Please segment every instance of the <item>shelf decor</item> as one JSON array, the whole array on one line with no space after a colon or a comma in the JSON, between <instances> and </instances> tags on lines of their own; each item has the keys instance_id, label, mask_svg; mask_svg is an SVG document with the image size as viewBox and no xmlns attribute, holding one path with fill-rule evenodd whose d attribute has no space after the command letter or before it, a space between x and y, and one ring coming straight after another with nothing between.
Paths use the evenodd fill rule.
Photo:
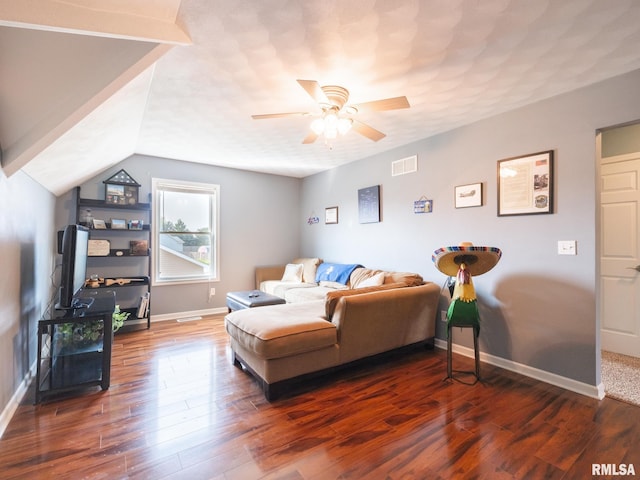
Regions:
<instances>
[{"instance_id":1,"label":"shelf decor","mask_svg":"<svg viewBox=\"0 0 640 480\"><path fill-rule=\"evenodd\" d=\"M114 293L121 310L122 327L119 331L130 331L145 327L150 329L150 309L146 308L144 317L136 316L139 306L136 300L150 291L151 261L152 241L150 228L152 215L150 203L110 203L102 199L82 198L80 187L76 187L76 223L84 209L88 209L99 218L93 218L93 227L90 231L87 272L90 277L88 286L94 289L115 289ZM119 319L113 318L114 324Z\"/></svg>"},{"instance_id":2,"label":"shelf decor","mask_svg":"<svg viewBox=\"0 0 640 480\"><path fill-rule=\"evenodd\" d=\"M123 169L122 169L108 179L103 182L105 185L105 203L115 205L136 205L138 202L138 192L140 185Z\"/></svg>"},{"instance_id":3,"label":"shelf decor","mask_svg":"<svg viewBox=\"0 0 640 480\"><path fill-rule=\"evenodd\" d=\"M119 230L126 230L127 228L127 223L125 219L119 219L111 218L110 228L114 230L118 229Z\"/></svg>"},{"instance_id":4,"label":"shelf decor","mask_svg":"<svg viewBox=\"0 0 640 480\"><path fill-rule=\"evenodd\" d=\"M528 155L506 159L498 161L497 175L498 187L498 216L541 214L553 213L553 150Z\"/></svg>"},{"instance_id":5,"label":"shelf decor","mask_svg":"<svg viewBox=\"0 0 640 480\"><path fill-rule=\"evenodd\" d=\"M131 230L142 230L144 225L144 221L142 220L130 220L128 223L128 229Z\"/></svg>"},{"instance_id":6,"label":"shelf decor","mask_svg":"<svg viewBox=\"0 0 640 480\"><path fill-rule=\"evenodd\" d=\"M108 256L110 253L110 241L103 239L89 239L88 243L88 247L87 256Z\"/></svg>"},{"instance_id":7,"label":"shelf decor","mask_svg":"<svg viewBox=\"0 0 640 480\"><path fill-rule=\"evenodd\" d=\"M461 208L482 206L482 183L475 183L466 185L456 186L454 190L455 194L455 208Z\"/></svg>"},{"instance_id":8,"label":"shelf decor","mask_svg":"<svg viewBox=\"0 0 640 480\"><path fill-rule=\"evenodd\" d=\"M130 240L130 255L148 255L148 240Z\"/></svg>"},{"instance_id":9,"label":"shelf decor","mask_svg":"<svg viewBox=\"0 0 640 480\"><path fill-rule=\"evenodd\" d=\"M107 229L106 224L104 220L94 218L93 221L93 228L96 229Z\"/></svg>"}]
</instances>

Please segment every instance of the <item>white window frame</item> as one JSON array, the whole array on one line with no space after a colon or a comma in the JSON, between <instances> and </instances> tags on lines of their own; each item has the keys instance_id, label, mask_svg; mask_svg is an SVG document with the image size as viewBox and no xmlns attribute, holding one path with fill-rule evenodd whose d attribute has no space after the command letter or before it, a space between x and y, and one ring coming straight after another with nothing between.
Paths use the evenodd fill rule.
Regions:
<instances>
[{"instance_id":1,"label":"white window frame","mask_svg":"<svg viewBox=\"0 0 640 480\"><path fill-rule=\"evenodd\" d=\"M152 259L152 285L172 285L215 282L220 280L219 270L220 254L220 185L170 179L152 178L152 207L153 213L152 230L153 240ZM158 277L159 270L161 219L162 212L159 204L161 192L167 190L196 193L209 193L213 195L214 199L211 211L213 227L211 234L214 248L210 249L211 263L215 267L210 270L208 275L181 277L174 277L170 279L163 279Z\"/></svg>"}]
</instances>

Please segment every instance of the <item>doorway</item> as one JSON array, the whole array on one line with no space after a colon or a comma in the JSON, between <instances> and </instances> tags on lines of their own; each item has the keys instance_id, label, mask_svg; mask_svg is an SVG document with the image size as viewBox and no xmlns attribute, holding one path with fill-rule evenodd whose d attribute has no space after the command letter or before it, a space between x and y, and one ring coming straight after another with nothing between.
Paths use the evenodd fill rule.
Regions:
<instances>
[{"instance_id":1,"label":"doorway","mask_svg":"<svg viewBox=\"0 0 640 480\"><path fill-rule=\"evenodd\" d=\"M606 351L640 358L640 270L640 123L603 130L598 133L599 141L598 155L600 204L599 209L599 307L601 348Z\"/></svg>"},{"instance_id":2,"label":"doorway","mask_svg":"<svg viewBox=\"0 0 640 480\"><path fill-rule=\"evenodd\" d=\"M601 377L607 396L636 404L640 404L640 390L637 386L640 373L640 231L640 122L601 130L597 135L598 207L598 302L599 332L601 352Z\"/></svg>"}]
</instances>

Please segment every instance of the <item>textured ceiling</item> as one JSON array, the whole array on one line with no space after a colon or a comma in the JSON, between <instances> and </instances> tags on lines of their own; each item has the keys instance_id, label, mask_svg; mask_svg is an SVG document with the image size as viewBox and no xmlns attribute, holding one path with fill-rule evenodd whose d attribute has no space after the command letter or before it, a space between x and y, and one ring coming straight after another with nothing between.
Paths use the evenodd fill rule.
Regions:
<instances>
[{"instance_id":1,"label":"textured ceiling","mask_svg":"<svg viewBox=\"0 0 640 480\"><path fill-rule=\"evenodd\" d=\"M175 46L137 78L38 155L23 169L54 193L61 193L90 176L86 171L56 176L46 165L65 165L90 159L95 174L131 154L136 153L292 176L301 177L419 140L456 127L640 68L640 3L636 0L389 0L260 0L182 0L176 22L191 37L192 45ZM405 95L409 101L411 109L357 114L359 119L388 135L376 143L352 131L332 142L331 149L320 140L311 145L302 145L311 121L306 117L253 120L251 114L290 112L320 112L314 102L295 79L316 79L321 85L338 84L350 90L349 104Z\"/></svg>"}]
</instances>

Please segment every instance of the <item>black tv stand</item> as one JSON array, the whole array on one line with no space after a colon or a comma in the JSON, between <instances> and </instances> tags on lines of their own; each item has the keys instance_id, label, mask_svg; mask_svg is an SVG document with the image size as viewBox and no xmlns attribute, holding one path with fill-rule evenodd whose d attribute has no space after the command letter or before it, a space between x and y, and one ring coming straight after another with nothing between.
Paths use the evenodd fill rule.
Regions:
<instances>
[{"instance_id":1,"label":"black tv stand","mask_svg":"<svg viewBox=\"0 0 640 480\"><path fill-rule=\"evenodd\" d=\"M74 297L71 308L74 310L82 310L91 309L92 306L94 302L94 298L82 298Z\"/></svg>"},{"instance_id":2,"label":"black tv stand","mask_svg":"<svg viewBox=\"0 0 640 480\"><path fill-rule=\"evenodd\" d=\"M57 310L55 318L38 321L38 355L35 402L39 404L44 396L87 387L100 386L103 391L110 387L110 373L112 342L112 316L115 309L115 293L110 288L90 291L80 291L74 304L83 307Z\"/></svg>"},{"instance_id":3,"label":"black tv stand","mask_svg":"<svg viewBox=\"0 0 640 480\"><path fill-rule=\"evenodd\" d=\"M66 312L75 312L81 310L85 310L90 309L93 303L94 299L90 298L84 298L74 297L70 306L69 307L65 307L59 304L55 304L55 310L63 314ZM74 313L75 317L79 314Z\"/></svg>"}]
</instances>

